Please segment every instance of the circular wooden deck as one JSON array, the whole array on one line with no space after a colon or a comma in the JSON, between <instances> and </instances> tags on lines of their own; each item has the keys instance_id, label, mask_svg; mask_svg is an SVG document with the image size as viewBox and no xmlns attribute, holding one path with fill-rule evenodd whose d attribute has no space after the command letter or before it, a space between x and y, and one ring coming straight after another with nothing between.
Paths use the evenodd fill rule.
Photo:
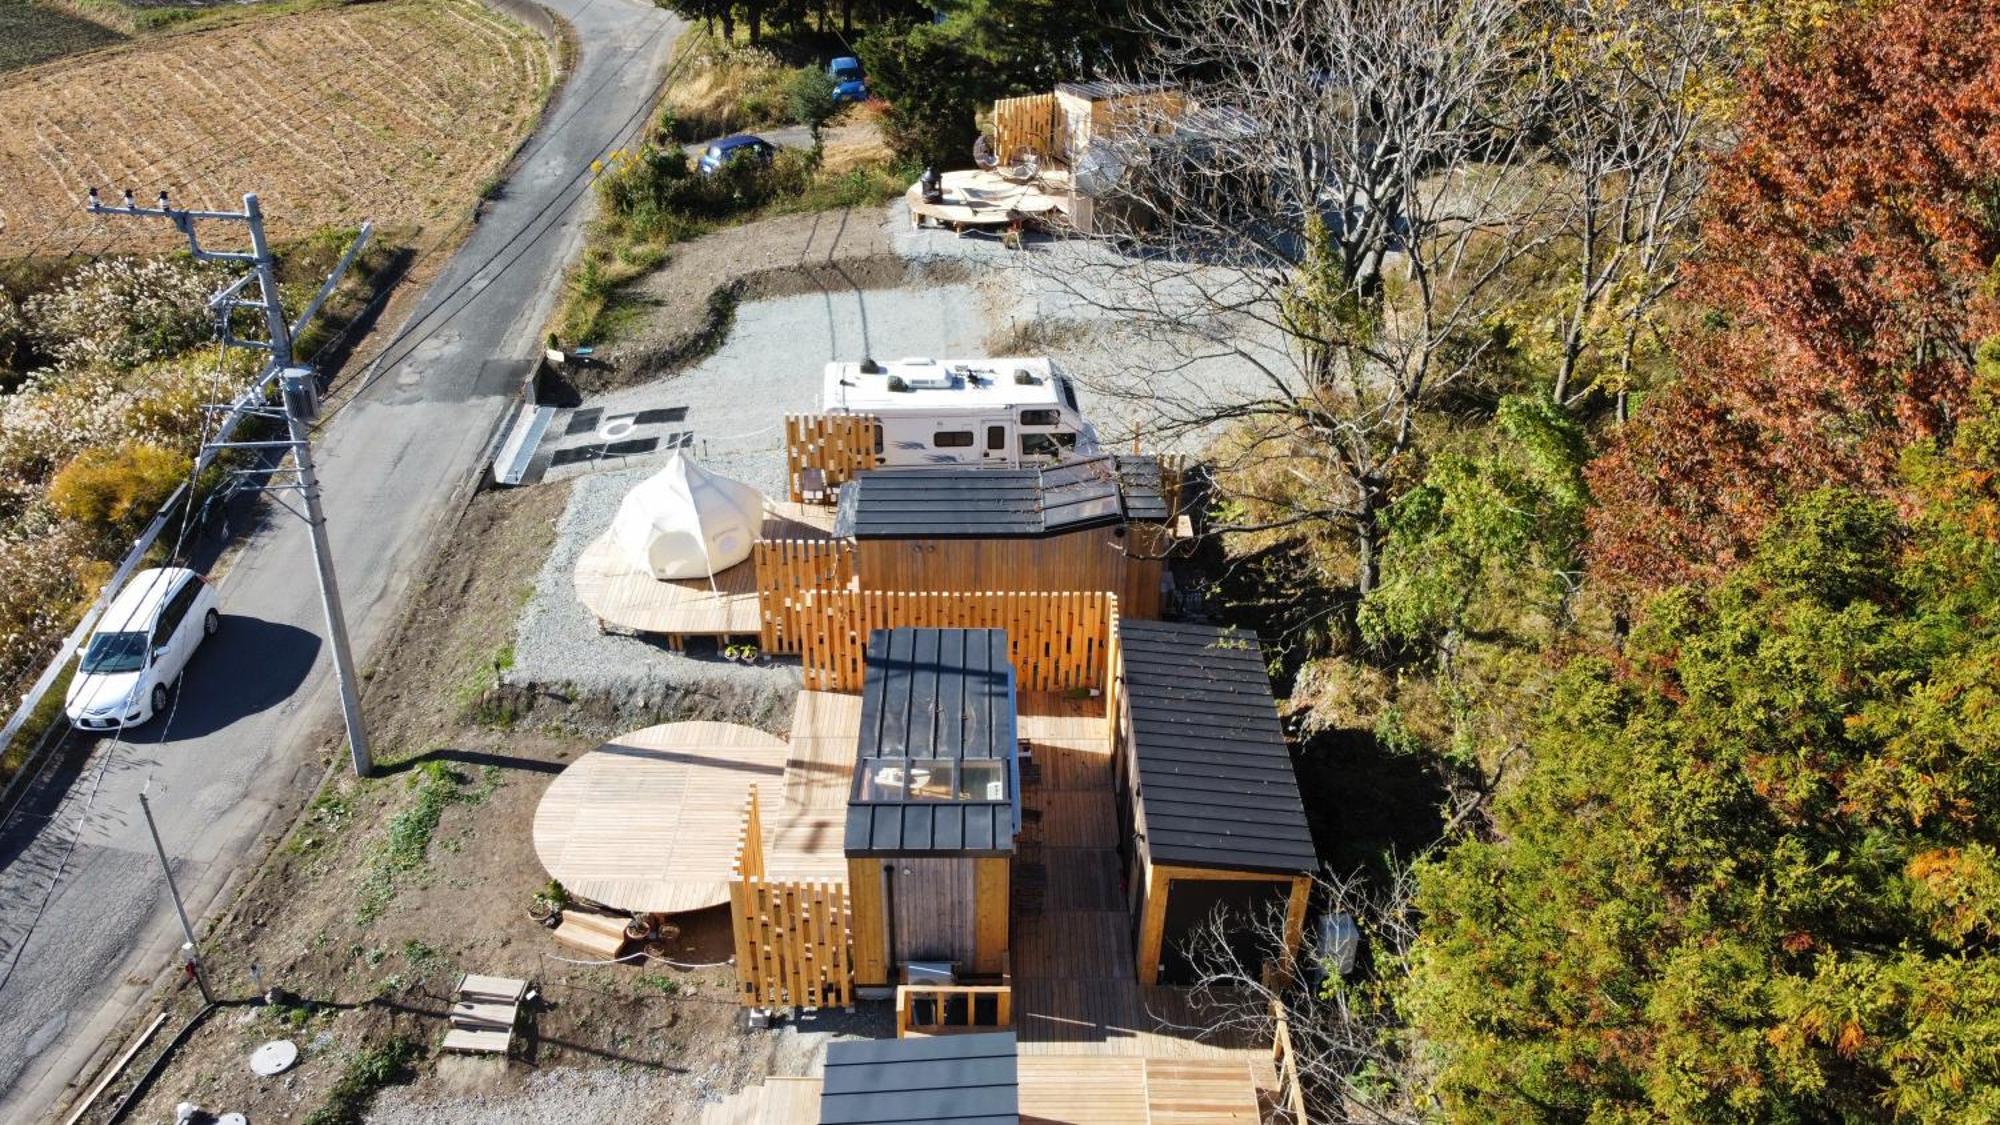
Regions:
<instances>
[{"instance_id":1,"label":"circular wooden deck","mask_svg":"<svg viewBox=\"0 0 2000 1125\"><path fill-rule=\"evenodd\" d=\"M780 801L788 749L786 741L745 726L713 722L680 722L645 728L607 743L574 762L548 786L534 817L533 839L544 868L572 893L631 912L677 913L726 903L749 787L757 784L768 808Z\"/></svg>"},{"instance_id":2,"label":"circular wooden deck","mask_svg":"<svg viewBox=\"0 0 2000 1125\"><path fill-rule=\"evenodd\" d=\"M602 627L679 639L691 636L757 636L762 628L754 560L746 560L716 574L712 579L660 581L632 564L615 545L608 530L589 545L574 568L574 585L579 600L596 618ZM761 539L828 539L834 516L832 508L771 501L767 506Z\"/></svg>"}]
</instances>

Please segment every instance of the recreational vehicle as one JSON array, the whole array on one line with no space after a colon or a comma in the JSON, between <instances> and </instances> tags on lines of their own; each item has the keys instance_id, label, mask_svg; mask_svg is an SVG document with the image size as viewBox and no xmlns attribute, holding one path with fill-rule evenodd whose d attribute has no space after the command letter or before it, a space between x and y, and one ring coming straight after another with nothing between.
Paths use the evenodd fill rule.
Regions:
<instances>
[{"instance_id":1,"label":"recreational vehicle","mask_svg":"<svg viewBox=\"0 0 2000 1125\"><path fill-rule=\"evenodd\" d=\"M877 440L883 468L968 464L999 468L1033 467L1099 454L1097 432L1081 415L1072 383L1048 358L990 358L986 359L907 359L886 362L832 363L827 366L821 407L825 413L873 415L881 420Z\"/></svg>"}]
</instances>

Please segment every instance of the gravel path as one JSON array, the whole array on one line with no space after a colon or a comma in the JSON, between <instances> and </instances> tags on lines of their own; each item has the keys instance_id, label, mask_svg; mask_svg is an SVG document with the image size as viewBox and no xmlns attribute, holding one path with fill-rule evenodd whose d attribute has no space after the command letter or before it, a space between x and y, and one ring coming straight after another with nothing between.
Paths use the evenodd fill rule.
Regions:
<instances>
[{"instance_id":1,"label":"gravel path","mask_svg":"<svg viewBox=\"0 0 2000 1125\"><path fill-rule=\"evenodd\" d=\"M678 654L646 639L600 633L590 612L577 599L573 583L574 565L588 545L608 528L620 500L645 471L593 475L577 481L558 527L557 538L518 623L514 665L507 675L508 682L605 702L632 723L664 719L714 718L748 723L773 732L787 729L800 680L796 665L745 666L696 651Z\"/></svg>"}]
</instances>

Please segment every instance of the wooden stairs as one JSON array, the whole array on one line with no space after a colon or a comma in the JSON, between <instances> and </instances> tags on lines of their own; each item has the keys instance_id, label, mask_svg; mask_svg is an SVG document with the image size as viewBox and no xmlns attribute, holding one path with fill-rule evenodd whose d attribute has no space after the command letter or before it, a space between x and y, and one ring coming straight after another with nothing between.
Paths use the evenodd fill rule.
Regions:
<instances>
[{"instance_id":1,"label":"wooden stairs","mask_svg":"<svg viewBox=\"0 0 2000 1125\"><path fill-rule=\"evenodd\" d=\"M528 989L528 981L517 979L466 974L460 980L450 1014L451 1026L443 1042L444 1050L471 1053L509 1054L520 1005Z\"/></svg>"},{"instance_id":2,"label":"wooden stairs","mask_svg":"<svg viewBox=\"0 0 2000 1125\"><path fill-rule=\"evenodd\" d=\"M822 1080L817 1078L793 1077L770 1077L762 1084L741 1089L722 1101L704 1106L698 1125L817 1125L820 1119L819 1107Z\"/></svg>"},{"instance_id":3,"label":"wooden stairs","mask_svg":"<svg viewBox=\"0 0 2000 1125\"><path fill-rule=\"evenodd\" d=\"M579 909L569 909L562 912L561 921L553 933L558 942L593 959L612 960L622 956L628 941L625 932L628 922L626 918L593 913Z\"/></svg>"}]
</instances>

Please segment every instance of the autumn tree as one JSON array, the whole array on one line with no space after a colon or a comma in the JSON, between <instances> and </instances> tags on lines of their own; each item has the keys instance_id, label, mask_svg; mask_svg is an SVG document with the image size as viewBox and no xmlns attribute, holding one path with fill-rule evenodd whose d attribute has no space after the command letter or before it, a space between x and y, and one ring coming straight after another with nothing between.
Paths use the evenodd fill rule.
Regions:
<instances>
[{"instance_id":1,"label":"autumn tree","mask_svg":"<svg viewBox=\"0 0 2000 1125\"><path fill-rule=\"evenodd\" d=\"M1903 478L1922 506L1907 520L1887 503L1844 491L1818 490L1790 503L1768 527L1746 565L1717 587L1677 587L1654 602L1620 660L1578 658L1565 670L1534 743L1534 769L1497 804L1495 839L1465 843L1420 870L1421 935L1405 1007L1439 1063L1438 1090L1454 1120L1994 1120L2000 1109L2000 679L2000 421L1997 378L1981 382L1953 445L1912 452Z\"/></svg>"},{"instance_id":2,"label":"autumn tree","mask_svg":"<svg viewBox=\"0 0 2000 1125\"><path fill-rule=\"evenodd\" d=\"M2000 302L1991 278L2000 242L2000 11L1978 0L1953 0L1935 5L1901 5L1835 22L1802 49L1782 54L1750 81L1735 129L1741 140L1714 171L1704 251L1686 287L1711 313L1676 342L1683 378L1648 402L1593 469L1595 555L1604 574L1627 585L1654 587L1733 566L1783 504L1831 480L1876 493L1892 487L1899 451L1917 439L1948 438L1972 377L1976 343L2000 329Z\"/></svg>"}]
</instances>

